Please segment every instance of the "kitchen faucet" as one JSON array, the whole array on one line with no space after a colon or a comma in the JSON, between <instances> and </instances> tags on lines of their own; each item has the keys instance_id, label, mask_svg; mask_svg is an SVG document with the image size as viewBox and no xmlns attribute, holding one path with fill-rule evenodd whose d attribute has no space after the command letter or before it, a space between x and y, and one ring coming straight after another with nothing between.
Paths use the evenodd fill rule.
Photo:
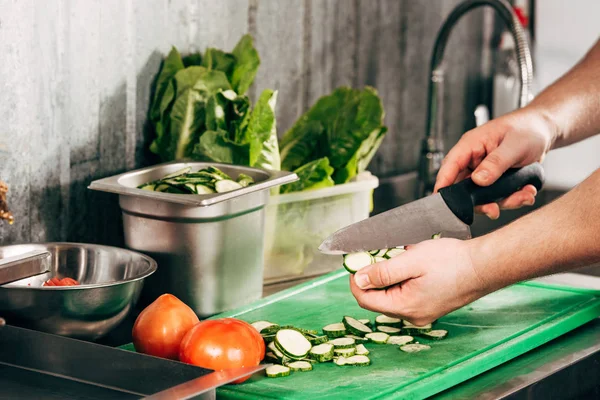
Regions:
<instances>
[{"instance_id":1,"label":"kitchen faucet","mask_svg":"<svg viewBox=\"0 0 600 400\"><path fill-rule=\"evenodd\" d=\"M517 17L507 0L466 0L455 7L441 27L435 42L430 64L430 78L428 94L428 108L425 137L422 143L422 148L418 173L417 191L416 196L419 198L432 193L437 175L444 157L443 113L444 103L443 97L445 66L443 62L444 53L449 35L456 23L464 14L473 9L482 6L491 6L496 10L509 28L515 43L521 84L519 98L519 107L523 107L533 98L531 88L533 73L531 54L525 33Z\"/></svg>"}]
</instances>

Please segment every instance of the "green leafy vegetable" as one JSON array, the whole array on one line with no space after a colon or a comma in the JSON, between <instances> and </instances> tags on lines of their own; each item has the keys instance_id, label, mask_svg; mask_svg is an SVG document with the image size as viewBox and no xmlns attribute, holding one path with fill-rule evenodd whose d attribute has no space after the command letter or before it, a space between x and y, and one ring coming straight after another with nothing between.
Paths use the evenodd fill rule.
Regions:
<instances>
[{"instance_id":1,"label":"green leafy vegetable","mask_svg":"<svg viewBox=\"0 0 600 400\"><path fill-rule=\"evenodd\" d=\"M164 61L159 74L156 80L154 96L150 110L150 119L152 122L156 122L160 120L161 114L160 110L161 108L161 100L163 97L171 80L179 70L183 69L184 65L180 55L176 48L173 46L170 52Z\"/></svg>"},{"instance_id":2,"label":"green leafy vegetable","mask_svg":"<svg viewBox=\"0 0 600 400\"><path fill-rule=\"evenodd\" d=\"M334 186L334 182L331 177L334 170L330 165L327 157L325 157L320 159L312 161L299 168L294 171L298 176L299 180L283 186L281 189L281 193L286 193L305 190L319 189L320 188Z\"/></svg>"},{"instance_id":3,"label":"green leafy vegetable","mask_svg":"<svg viewBox=\"0 0 600 400\"><path fill-rule=\"evenodd\" d=\"M254 80L260 61L251 36L244 35L231 53L210 47L202 54L191 54L182 59L176 48L172 49L165 61L157 78L156 89L151 108L149 118L155 129L156 136L149 149L166 161L189 158L247 165L271 169L280 169L280 162L274 109L276 100L276 92L269 90L264 91L252 111L249 98L243 95Z\"/></svg>"},{"instance_id":4,"label":"green leafy vegetable","mask_svg":"<svg viewBox=\"0 0 600 400\"><path fill-rule=\"evenodd\" d=\"M236 60L230 75L229 76L232 86L237 93L244 94L252 84L260 64L260 59L257 51L254 46L252 36L248 35L244 35L233 50L232 53Z\"/></svg>"},{"instance_id":5,"label":"green leafy vegetable","mask_svg":"<svg viewBox=\"0 0 600 400\"><path fill-rule=\"evenodd\" d=\"M368 87L362 90L342 87L335 90L332 94L320 98L294 125L282 138L281 145L282 169L298 171L304 165L326 157L334 170L333 181L337 184L348 182L359 173L365 170L381 143L387 130L383 125L383 107L375 89ZM304 189L312 186L308 181L307 184L288 185L288 191ZM315 179L309 173L304 179Z\"/></svg>"}]
</instances>

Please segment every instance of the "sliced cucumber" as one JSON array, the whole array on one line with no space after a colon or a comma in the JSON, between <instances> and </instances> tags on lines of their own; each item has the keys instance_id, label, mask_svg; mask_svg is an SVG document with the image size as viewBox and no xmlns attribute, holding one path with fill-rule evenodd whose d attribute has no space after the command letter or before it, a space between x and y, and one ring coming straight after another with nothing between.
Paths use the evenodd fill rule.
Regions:
<instances>
[{"instance_id":1,"label":"sliced cucumber","mask_svg":"<svg viewBox=\"0 0 600 400\"><path fill-rule=\"evenodd\" d=\"M288 367L280 365L273 365L268 367L267 367L265 371L267 376L268 377L272 378L289 376L290 374L291 369Z\"/></svg>"},{"instance_id":2,"label":"sliced cucumber","mask_svg":"<svg viewBox=\"0 0 600 400\"><path fill-rule=\"evenodd\" d=\"M364 336L365 334L373 332L371 328L352 317L344 316L343 320L343 324L348 332L354 335L360 336Z\"/></svg>"},{"instance_id":3,"label":"sliced cucumber","mask_svg":"<svg viewBox=\"0 0 600 400\"><path fill-rule=\"evenodd\" d=\"M378 315L375 319L375 324L378 326L391 326L400 328L402 325L402 320L398 318L391 317L381 314L382 315Z\"/></svg>"},{"instance_id":4,"label":"sliced cucumber","mask_svg":"<svg viewBox=\"0 0 600 400\"><path fill-rule=\"evenodd\" d=\"M370 333L365 335L365 337L372 341L372 342L381 344L385 344L389 338L389 334L382 332L373 332L375 333Z\"/></svg>"},{"instance_id":5,"label":"sliced cucumber","mask_svg":"<svg viewBox=\"0 0 600 400\"><path fill-rule=\"evenodd\" d=\"M142 186L137 187L139 188L139 189L151 191L155 191L156 185L154 184L146 184Z\"/></svg>"},{"instance_id":6,"label":"sliced cucumber","mask_svg":"<svg viewBox=\"0 0 600 400\"><path fill-rule=\"evenodd\" d=\"M366 366L370 365L371 362L369 358L365 355L356 355L346 358L345 363L344 365L359 366Z\"/></svg>"},{"instance_id":7,"label":"sliced cucumber","mask_svg":"<svg viewBox=\"0 0 600 400\"><path fill-rule=\"evenodd\" d=\"M415 343L413 344L409 344L401 346L400 349L401 351L409 353L414 353L419 352L425 350L429 350L431 347L427 345Z\"/></svg>"},{"instance_id":8,"label":"sliced cucumber","mask_svg":"<svg viewBox=\"0 0 600 400\"><path fill-rule=\"evenodd\" d=\"M339 366L344 366L346 363L346 357L337 357L334 361L335 364Z\"/></svg>"},{"instance_id":9,"label":"sliced cucumber","mask_svg":"<svg viewBox=\"0 0 600 400\"><path fill-rule=\"evenodd\" d=\"M211 174L216 178L231 180L231 177L219 169L213 166L209 166L204 170Z\"/></svg>"},{"instance_id":10,"label":"sliced cucumber","mask_svg":"<svg viewBox=\"0 0 600 400\"><path fill-rule=\"evenodd\" d=\"M280 359L272 352L267 352L265 355L265 357L266 359L272 361L270 362L279 363L280 361Z\"/></svg>"},{"instance_id":11,"label":"sliced cucumber","mask_svg":"<svg viewBox=\"0 0 600 400\"><path fill-rule=\"evenodd\" d=\"M240 173L238 176L237 181L241 186L246 187L253 183L254 183L254 179L246 174Z\"/></svg>"},{"instance_id":12,"label":"sliced cucumber","mask_svg":"<svg viewBox=\"0 0 600 400\"><path fill-rule=\"evenodd\" d=\"M432 239L437 239L441 238L441 232L437 233L432 235Z\"/></svg>"},{"instance_id":13,"label":"sliced cucumber","mask_svg":"<svg viewBox=\"0 0 600 400\"><path fill-rule=\"evenodd\" d=\"M358 319L358 321L364 324L369 327L371 327L371 323L370 319Z\"/></svg>"},{"instance_id":14,"label":"sliced cucumber","mask_svg":"<svg viewBox=\"0 0 600 400\"><path fill-rule=\"evenodd\" d=\"M281 360L285 358L286 357L277 347L275 343L276 342L270 342L267 346L268 349L274 354L277 359Z\"/></svg>"},{"instance_id":15,"label":"sliced cucumber","mask_svg":"<svg viewBox=\"0 0 600 400\"><path fill-rule=\"evenodd\" d=\"M288 367L293 371L311 371L313 368L311 363L306 361L295 361L287 364L287 368Z\"/></svg>"},{"instance_id":16,"label":"sliced cucumber","mask_svg":"<svg viewBox=\"0 0 600 400\"><path fill-rule=\"evenodd\" d=\"M184 168L167 175L162 178L162 180L174 178L179 176L182 175L186 174L190 172L192 168L190 167L186 167Z\"/></svg>"},{"instance_id":17,"label":"sliced cucumber","mask_svg":"<svg viewBox=\"0 0 600 400\"><path fill-rule=\"evenodd\" d=\"M224 180L220 180L215 183L215 189L217 193L223 193L243 188L244 187L240 184L232 180L226 179L222 179Z\"/></svg>"},{"instance_id":18,"label":"sliced cucumber","mask_svg":"<svg viewBox=\"0 0 600 400\"><path fill-rule=\"evenodd\" d=\"M305 335L318 335L318 331L316 330L301 328L294 327L290 326L287 326L284 328L295 329L297 330Z\"/></svg>"},{"instance_id":19,"label":"sliced cucumber","mask_svg":"<svg viewBox=\"0 0 600 400\"><path fill-rule=\"evenodd\" d=\"M277 324L267 321L262 320L260 321L256 321L250 324L260 333L262 333L262 331L266 328L274 326L278 326Z\"/></svg>"},{"instance_id":20,"label":"sliced cucumber","mask_svg":"<svg viewBox=\"0 0 600 400\"><path fill-rule=\"evenodd\" d=\"M344 255L343 260L343 265L346 270L352 274L365 267L374 263L374 258L370 253L366 252L358 252Z\"/></svg>"},{"instance_id":21,"label":"sliced cucumber","mask_svg":"<svg viewBox=\"0 0 600 400\"><path fill-rule=\"evenodd\" d=\"M278 349L285 355L293 359L300 359L305 357L312 347L308 339L301 333L293 329L281 329L276 334L275 340L274 342Z\"/></svg>"},{"instance_id":22,"label":"sliced cucumber","mask_svg":"<svg viewBox=\"0 0 600 400\"><path fill-rule=\"evenodd\" d=\"M307 334L305 335L309 341L313 346L325 343L330 339L327 335L317 335Z\"/></svg>"},{"instance_id":23,"label":"sliced cucumber","mask_svg":"<svg viewBox=\"0 0 600 400\"><path fill-rule=\"evenodd\" d=\"M336 338L343 337L347 332L343 323L335 323L326 326L322 328L323 332L330 338Z\"/></svg>"},{"instance_id":24,"label":"sliced cucumber","mask_svg":"<svg viewBox=\"0 0 600 400\"><path fill-rule=\"evenodd\" d=\"M414 325L407 321L403 321L403 331L410 335L421 335L432 330L432 326L433 325L429 324L422 326L418 326Z\"/></svg>"},{"instance_id":25,"label":"sliced cucumber","mask_svg":"<svg viewBox=\"0 0 600 400\"><path fill-rule=\"evenodd\" d=\"M261 334L262 337L266 344L271 343L273 342L275 338L275 334L265 335L266 334Z\"/></svg>"},{"instance_id":26,"label":"sliced cucumber","mask_svg":"<svg viewBox=\"0 0 600 400\"><path fill-rule=\"evenodd\" d=\"M333 339L328 342L328 343L333 345L335 349L343 349L356 347L355 346L356 343L354 339L346 337L342 337L340 338Z\"/></svg>"},{"instance_id":27,"label":"sliced cucumber","mask_svg":"<svg viewBox=\"0 0 600 400\"><path fill-rule=\"evenodd\" d=\"M352 348L348 348L334 349L334 356L349 357L355 355L357 350L356 347L350 347Z\"/></svg>"},{"instance_id":28,"label":"sliced cucumber","mask_svg":"<svg viewBox=\"0 0 600 400\"><path fill-rule=\"evenodd\" d=\"M378 325L377 327L377 331L384 332L388 334L392 335L400 333L401 329L396 327L384 325Z\"/></svg>"},{"instance_id":29,"label":"sliced cucumber","mask_svg":"<svg viewBox=\"0 0 600 400\"><path fill-rule=\"evenodd\" d=\"M448 330L432 330L430 331L421 333L421 336L432 340L441 340L446 338L448 334Z\"/></svg>"},{"instance_id":30,"label":"sliced cucumber","mask_svg":"<svg viewBox=\"0 0 600 400\"><path fill-rule=\"evenodd\" d=\"M373 257L385 257L383 256L387 253L388 249L382 249L378 250L374 250L369 252Z\"/></svg>"},{"instance_id":31,"label":"sliced cucumber","mask_svg":"<svg viewBox=\"0 0 600 400\"><path fill-rule=\"evenodd\" d=\"M358 344L356 347L356 355L367 355L369 354L369 350L362 344Z\"/></svg>"},{"instance_id":32,"label":"sliced cucumber","mask_svg":"<svg viewBox=\"0 0 600 400\"><path fill-rule=\"evenodd\" d=\"M210 187L203 184L196 184L195 186L195 190L197 194L201 195L202 194L211 194L216 192L211 188Z\"/></svg>"},{"instance_id":33,"label":"sliced cucumber","mask_svg":"<svg viewBox=\"0 0 600 400\"><path fill-rule=\"evenodd\" d=\"M354 339L356 343L365 343L369 341L369 340L363 337L358 336L354 335L345 335L344 337L350 338Z\"/></svg>"},{"instance_id":34,"label":"sliced cucumber","mask_svg":"<svg viewBox=\"0 0 600 400\"><path fill-rule=\"evenodd\" d=\"M387 260L387 258L383 257L374 257L374 262L377 263L382 262Z\"/></svg>"},{"instance_id":35,"label":"sliced cucumber","mask_svg":"<svg viewBox=\"0 0 600 400\"><path fill-rule=\"evenodd\" d=\"M385 257L389 259L397 256L405 252L406 251L403 247L402 249L398 248L392 248L394 249L389 249L385 256Z\"/></svg>"},{"instance_id":36,"label":"sliced cucumber","mask_svg":"<svg viewBox=\"0 0 600 400\"><path fill-rule=\"evenodd\" d=\"M334 355L334 346L328 343L325 343L312 347L308 355L313 359L319 362L326 362L332 360Z\"/></svg>"},{"instance_id":37,"label":"sliced cucumber","mask_svg":"<svg viewBox=\"0 0 600 400\"><path fill-rule=\"evenodd\" d=\"M411 336L405 335L401 336L390 336L386 344L397 345L402 346L413 342L414 340L415 339Z\"/></svg>"}]
</instances>

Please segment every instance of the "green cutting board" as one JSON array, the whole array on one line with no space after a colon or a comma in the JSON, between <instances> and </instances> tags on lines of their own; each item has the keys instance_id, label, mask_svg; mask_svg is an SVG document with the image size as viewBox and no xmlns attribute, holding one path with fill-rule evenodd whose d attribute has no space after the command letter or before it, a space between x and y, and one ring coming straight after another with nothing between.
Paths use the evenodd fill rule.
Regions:
<instances>
[{"instance_id":1,"label":"green cutting board","mask_svg":"<svg viewBox=\"0 0 600 400\"><path fill-rule=\"evenodd\" d=\"M372 399L389 398L418 399L425 398L466 380L537 347L599 316L600 312L600 299L597 292L531 283L521 283L489 295L442 318L435 324L435 328L449 330L449 336L446 340L432 342L419 338L419 342L431 344L431 350L410 354L399 351L398 346L367 344L372 364L368 367L341 367L330 363L316 364L311 372L295 372L285 378L268 378L262 374L255 375L244 384L224 386L217 391L218 397L224 399L345 399ZM267 320L280 324L289 324L304 328L319 329L328 324L341 321L344 315L374 319L376 314L359 308L350 292L348 274L344 271L333 273L310 282L273 295L244 308L214 317L233 317L248 321Z\"/></svg>"}]
</instances>

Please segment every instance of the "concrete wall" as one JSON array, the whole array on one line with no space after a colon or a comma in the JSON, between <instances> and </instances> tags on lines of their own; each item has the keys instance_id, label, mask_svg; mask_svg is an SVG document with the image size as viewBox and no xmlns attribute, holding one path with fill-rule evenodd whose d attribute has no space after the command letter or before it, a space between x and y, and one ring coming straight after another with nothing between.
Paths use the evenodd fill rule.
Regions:
<instances>
[{"instance_id":1,"label":"concrete wall","mask_svg":"<svg viewBox=\"0 0 600 400\"><path fill-rule=\"evenodd\" d=\"M390 176L415 169L425 122L428 63L434 38L444 18L459 0L68 0L0 0L0 178L10 185L9 200L16 219L15 225L0 224L0 244L63 240L112 244L123 242L116 196L86 190L89 181L145 165L147 142L144 129L151 82L165 54L173 44L184 53L214 46L230 50L244 32L253 34L263 62L251 94L266 88L278 88L278 125L280 134L316 99L339 85L375 85L384 101L390 132L370 169L380 176ZM451 145L473 122L472 114L481 97L482 50L486 48L484 12L476 11L465 18L453 34L447 53L449 75L445 119Z\"/></svg>"}]
</instances>

